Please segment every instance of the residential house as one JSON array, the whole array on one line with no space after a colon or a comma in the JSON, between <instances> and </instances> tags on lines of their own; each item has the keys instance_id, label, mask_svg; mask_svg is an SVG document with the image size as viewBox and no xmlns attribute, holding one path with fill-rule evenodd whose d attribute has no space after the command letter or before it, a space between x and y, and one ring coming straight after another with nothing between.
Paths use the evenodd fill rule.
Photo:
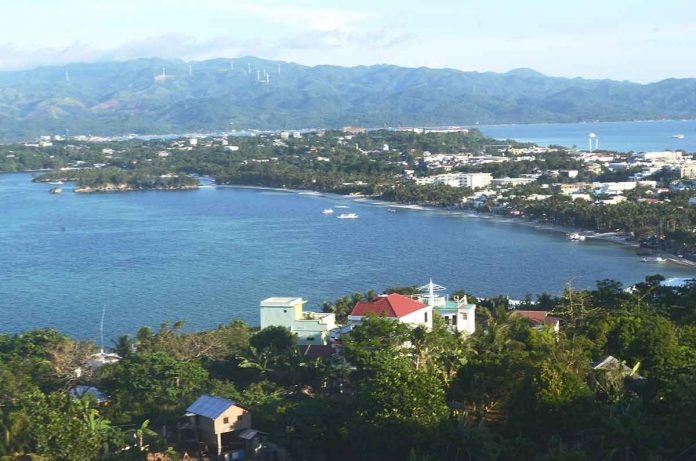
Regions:
<instances>
[{"instance_id":1,"label":"residential house","mask_svg":"<svg viewBox=\"0 0 696 461\"><path fill-rule=\"evenodd\" d=\"M547 311L514 310L512 315L517 315L528 320L533 327L541 329L548 327L552 329L557 334L560 330L560 319L557 317L549 316Z\"/></svg>"},{"instance_id":2,"label":"residential house","mask_svg":"<svg viewBox=\"0 0 696 461\"><path fill-rule=\"evenodd\" d=\"M329 332L336 327L335 314L331 313L322 313L303 311L303 305L307 301L297 297L270 297L260 302L260 325L262 329L271 326L279 326L287 328L297 335L297 345L327 345L329 341Z\"/></svg>"},{"instance_id":3,"label":"residential house","mask_svg":"<svg viewBox=\"0 0 696 461\"><path fill-rule=\"evenodd\" d=\"M413 326L424 326L428 328L432 328L432 314L433 308L427 304L403 295L394 293L393 294L381 295L369 301L361 301L356 304L348 317L348 321L352 323L359 323L368 315L382 316Z\"/></svg>"},{"instance_id":4,"label":"residential house","mask_svg":"<svg viewBox=\"0 0 696 461\"><path fill-rule=\"evenodd\" d=\"M251 455L260 450L265 442L265 433L252 429L252 416L250 411L234 402L223 398L206 395L202 395L186 409L186 415L189 419L189 423L184 427L193 429L196 441L200 444L205 444L210 455L221 456L225 453L224 459L242 459Z\"/></svg>"}]
</instances>

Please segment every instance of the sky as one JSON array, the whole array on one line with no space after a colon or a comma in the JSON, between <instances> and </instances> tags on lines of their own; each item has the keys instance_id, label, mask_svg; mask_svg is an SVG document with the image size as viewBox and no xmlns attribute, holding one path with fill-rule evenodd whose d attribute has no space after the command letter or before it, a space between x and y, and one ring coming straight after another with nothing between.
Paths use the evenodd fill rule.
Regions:
<instances>
[{"instance_id":1,"label":"sky","mask_svg":"<svg viewBox=\"0 0 696 461\"><path fill-rule=\"evenodd\" d=\"M506 71L517 68L531 68L552 76L598 78L651 82L669 78L696 77L696 1L692 0L427 0L357 0L347 1L283 0L0 0L0 70L24 69L45 65L152 57L198 60L221 57L231 58L250 55L311 65L330 64L349 66L384 63L412 67L454 68L466 71Z\"/></svg>"}]
</instances>

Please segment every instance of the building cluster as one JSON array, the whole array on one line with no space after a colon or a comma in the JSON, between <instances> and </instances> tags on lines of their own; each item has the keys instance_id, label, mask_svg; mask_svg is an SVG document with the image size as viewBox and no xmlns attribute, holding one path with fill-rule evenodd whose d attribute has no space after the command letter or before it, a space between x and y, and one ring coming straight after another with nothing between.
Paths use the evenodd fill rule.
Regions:
<instances>
[{"instance_id":1,"label":"building cluster","mask_svg":"<svg viewBox=\"0 0 696 461\"><path fill-rule=\"evenodd\" d=\"M413 296L407 296L395 293L380 295L373 299L357 302L348 316L346 325L337 325L334 313L320 313L303 310L304 299L297 297L271 297L260 302L260 328L277 326L286 328L296 335L298 346L318 346L326 348L336 349L341 337L369 316L383 316L391 320L415 327L421 326L428 329L432 328L433 316L435 311L442 317L450 330L457 333L472 334L475 330L475 317L476 305L468 302L467 297L450 297L444 293L445 288L430 282L420 288L420 293Z\"/></svg>"},{"instance_id":2,"label":"building cluster","mask_svg":"<svg viewBox=\"0 0 696 461\"><path fill-rule=\"evenodd\" d=\"M428 151L425 151L419 161L421 167L431 170L446 171L462 167L473 167L490 164L512 162L530 161L536 158L533 156L524 155L514 156L492 155L476 155L472 153L445 154L441 153L434 154Z\"/></svg>"}]
</instances>

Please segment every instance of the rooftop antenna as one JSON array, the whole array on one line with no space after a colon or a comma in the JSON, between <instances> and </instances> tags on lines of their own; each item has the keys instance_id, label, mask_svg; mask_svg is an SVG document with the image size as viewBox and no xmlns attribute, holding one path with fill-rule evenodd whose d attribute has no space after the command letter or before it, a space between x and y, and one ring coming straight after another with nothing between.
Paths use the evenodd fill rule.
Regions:
<instances>
[{"instance_id":1,"label":"rooftop antenna","mask_svg":"<svg viewBox=\"0 0 696 461\"><path fill-rule=\"evenodd\" d=\"M423 286L419 287L419 290L424 293L427 300L427 305L433 306L436 304L436 300L438 296L434 293L446 290L446 287L438 285L433 283L432 278L430 278L429 283Z\"/></svg>"},{"instance_id":2,"label":"rooftop antenna","mask_svg":"<svg viewBox=\"0 0 696 461\"><path fill-rule=\"evenodd\" d=\"M270 82L270 76L267 72L265 82L267 84L271 83Z\"/></svg>"},{"instance_id":3,"label":"rooftop antenna","mask_svg":"<svg viewBox=\"0 0 696 461\"><path fill-rule=\"evenodd\" d=\"M258 70L256 71L257 75L257 81L261 81L260 76L260 71Z\"/></svg>"}]
</instances>

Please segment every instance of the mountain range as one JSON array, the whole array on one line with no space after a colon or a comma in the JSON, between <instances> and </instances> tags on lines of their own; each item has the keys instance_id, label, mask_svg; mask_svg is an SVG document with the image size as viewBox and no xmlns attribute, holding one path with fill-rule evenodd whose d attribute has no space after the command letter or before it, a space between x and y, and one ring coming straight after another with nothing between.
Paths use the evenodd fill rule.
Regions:
<instances>
[{"instance_id":1,"label":"mountain range","mask_svg":"<svg viewBox=\"0 0 696 461\"><path fill-rule=\"evenodd\" d=\"M47 134L88 134L111 135L131 133L144 134L226 131L233 129L287 129L309 127L336 127L351 125L372 127L393 126L429 126L511 123L603 121L675 118L696 118L696 79L670 79L648 84L621 81L550 77L529 69L519 69L504 73L462 71L449 69L407 68L390 65L346 67L322 65L312 67L291 63L246 57L192 62L152 58L117 62L84 63L0 72L0 139L4 141L28 139Z\"/></svg>"}]
</instances>

